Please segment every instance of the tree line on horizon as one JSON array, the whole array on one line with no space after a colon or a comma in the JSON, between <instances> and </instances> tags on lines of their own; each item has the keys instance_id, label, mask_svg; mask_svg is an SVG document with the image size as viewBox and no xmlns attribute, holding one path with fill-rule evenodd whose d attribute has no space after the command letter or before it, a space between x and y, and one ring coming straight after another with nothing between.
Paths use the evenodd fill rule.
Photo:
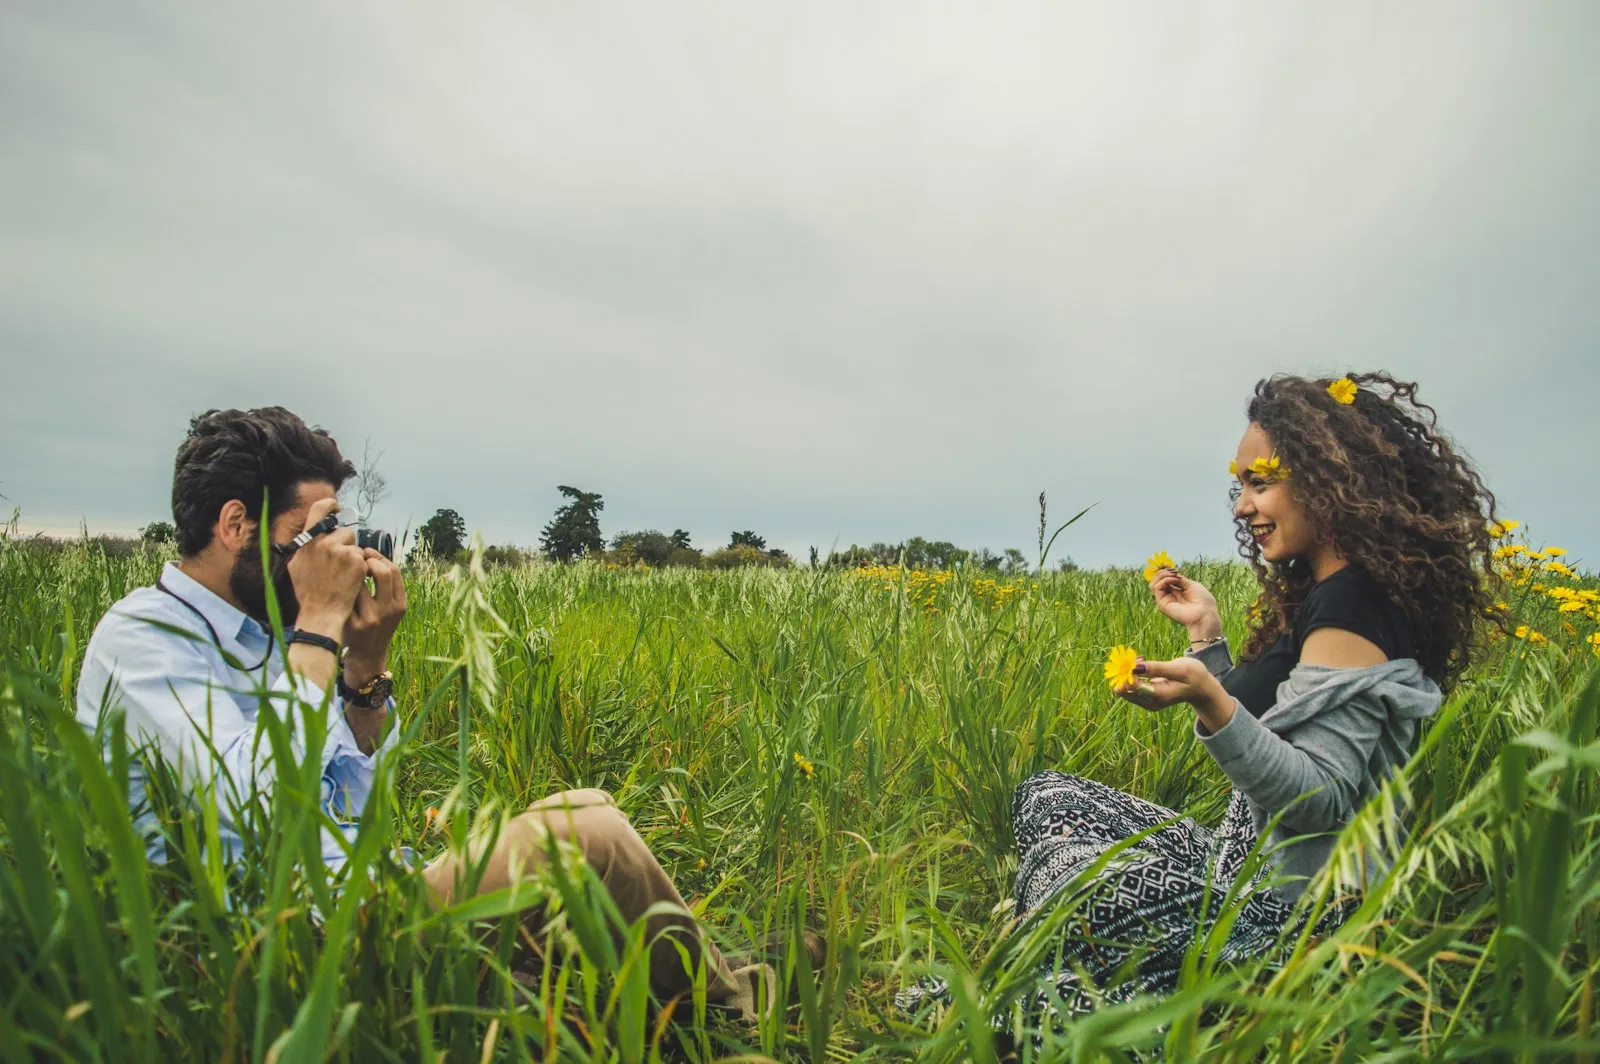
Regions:
<instances>
[{"instance_id":1,"label":"tree line on horizon","mask_svg":"<svg viewBox=\"0 0 1600 1064\"><path fill-rule=\"evenodd\" d=\"M560 563L586 559L623 566L731 568L750 566L787 567L795 563L785 551L767 547L766 538L749 529L732 531L727 545L706 553L692 544L689 531L678 528L669 533L656 529L617 532L608 541L601 530L599 516L605 505L602 494L560 484L557 489L567 499L541 531L537 552L509 546L485 547L485 561L490 564L519 564L538 557ZM810 567L855 568L901 565L914 569L972 568L1011 574L1029 571L1028 561L1021 551L1013 547L997 554L987 548L968 550L946 541L915 536L899 543L875 542L868 546L855 545L820 556L816 547L809 549ZM418 528L415 549L428 558L454 559L466 550L466 523L455 510L442 508ZM1074 571L1078 566L1067 557L1056 565L1062 571Z\"/></svg>"},{"instance_id":2,"label":"tree line on horizon","mask_svg":"<svg viewBox=\"0 0 1600 1064\"><path fill-rule=\"evenodd\" d=\"M541 531L537 549L508 545L490 545L483 550L486 565L513 566L539 560L563 563L584 559L622 566L675 567L726 569L752 566L787 567L796 563L784 550L767 547L766 538L749 529L732 531L727 545L707 552L693 545L688 531L676 527L670 533L655 529L619 531L607 539L601 530L599 516L604 507L603 494L561 484L557 489L566 499ZM875 542L820 554L816 547L810 548L808 561L811 568L858 568L902 565L911 569L930 570L968 568L1013 575L1030 569L1025 555L1014 547L997 553L987 548L968 550L948 541L914 536L898 543ZM409 560L455 561L466 555L468 539L467 523L455 509L441 507L415 530ZM95 540L114 554L142 544L156 546L176 542L176 529L170 521L158 520L143 526L132 539L98 535ZM388 490L367 461L357 483L357 521L364 523ZM1066 557L1055 568L1071 572L1079 567Z\"/></svg>"}]
</instances>

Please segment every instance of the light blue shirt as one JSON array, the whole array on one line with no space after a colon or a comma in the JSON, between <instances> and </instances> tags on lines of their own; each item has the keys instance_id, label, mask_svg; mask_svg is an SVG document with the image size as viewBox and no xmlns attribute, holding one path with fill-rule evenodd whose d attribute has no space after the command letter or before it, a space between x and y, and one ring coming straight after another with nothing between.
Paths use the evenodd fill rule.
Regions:
<instances>
[{"instance_id":1,"label":"light blue shirt","mask_svg":"<svg viewBox=\"0 0 1600 1064\"><path fill-rule=\"evenodd\" d=\"M234 862L241 847L234 807L244 807L254 780L258 795L269 795L276 771L270 742L259 719L263 673L272 705L290 725L295 756L306 757L304 714L324 701L324 692L286 669L283 650L277 648L262 668L251 671L229 663L224 652L241 666L252 666L266 658L272 641L259 623L168 563L159 579L174 595L151 586L134 590L109 609L96 628L86 649L77 692L77 720L93 733L106 711L123 710L131 745L156 747L189 793L215 802L226 861ZM320 752L322 806L352 842L356 827L350 818L361 813L371 789L377 759L395 745L400 728L392 726L379 750L365 756L344 718L342 699L329 699L326 740ZM165 860L165 849L147 801L143 768L134 760L129 773L129 803L152 860ZM344 850L331 828L323 826L321 851L324 862L335 871L345 863ZM216 630L215 642L197 612Z\"/></svg>"}]
</instances>

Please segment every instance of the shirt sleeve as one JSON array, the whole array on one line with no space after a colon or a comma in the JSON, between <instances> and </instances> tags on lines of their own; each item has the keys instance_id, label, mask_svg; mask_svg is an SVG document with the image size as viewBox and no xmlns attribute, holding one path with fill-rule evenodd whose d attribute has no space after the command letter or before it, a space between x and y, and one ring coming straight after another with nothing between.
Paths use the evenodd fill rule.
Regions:
<instances>
[{"instance_id":1,"label":"shirt sleeve","mask_svg":"<svg viewBox=\"0 0 1600 1064\"><path fill-rule=\"evenodd\" d=\"M1353 580L1331 580L1317 587L1307 600L1301 614L1295 621L1296 644L1301 644L1317 629L1332 628L1350 632L1367 640L1381 649L1390 659L1397 655L1396 641L1382 608L1362 581Z\"/></svg>"},{"instance_id":2,"label":"shirt sleeve","mask_svg":"<svg viewBox=\"0 0 1600 1064\"><path fill-rule=\"evenodd\" d=\"M1226 775L1253 803L1275 815L1282 813L1281 823L1299 833L1327 832L1343 826L1360 805L1362 780L1387 718L1386 708L1375 698L1357 695L1295 727L1292 740L1277 734L1236 702L1232 720L1218 731L1206 734L1196 721L1196 735Z\"/></svg>"},{"instance_id":3,"label":"shirt sleeve","mask_svg":"<svg viewBox=\"0 0 1600 1064\"><path fill-rule=\"evenodd\" d=\"M131 742L154 747L188 789L216 787L218 812L226 825L234 828L235 809L255 793L269 791L276 777L276 763L264 719L266 705L252 722L241 712L227 679L215 673L200 644L175 636L151 639L152 628L135 617L123 617L97 631L84 672L85 684L80 686L80 720L114 707L123 710ZM371 759L362 755L342 712L343 703L287 670L260 695L289 725L291 751L298 760L307 757L307 714L327 704L327 735L317 755L324 775L334 761L366 760L365 783L370 789ZM354 765L347 769L353 781L363 770Z\"/></svg>"},{"instance_id":4,"label":"shirt sleeve","mask_svg":"<svg viewBox=\"0 0 1600 1064\"><path fill-rule=\"evenodd\" d=\"M390 714L388 732L381 744L369 755L362 753L344 718L340 702L339 722L348 741L339 745L327 762L325 772L334 788L332 799L335 808L342 816L353 817L361 815L370 795L379 759L385 756L397 746L400 729L393 718L394 702L390 699L387 706ZM332 727L330 722L330 745L333 740Z\"/></svg>"},{"instance_id":5,"label":"shirt sleeve","mask_svg":"<svg viewBox=\"0 0 1600 1064\"><path fill-rule=\"evenodd\" d=\"M1234 664L1229 645L1225 637L1196 650L1186 651L1186 655L1200 661L1214 677L1221 680L1234 670Z\"/></svg>"}]
</instances>

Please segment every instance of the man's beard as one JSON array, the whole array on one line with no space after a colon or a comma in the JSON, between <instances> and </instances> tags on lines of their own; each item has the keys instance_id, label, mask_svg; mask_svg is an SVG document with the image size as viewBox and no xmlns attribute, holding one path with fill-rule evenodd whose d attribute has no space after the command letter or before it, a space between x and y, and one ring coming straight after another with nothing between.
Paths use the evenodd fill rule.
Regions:
<instances>
[{"instance_id":1,"label":"man's beard","mask_svg":"<svg viewBox=\"0 0 1600 1064\"><path fill-rule=\"evenodd\" d=\"M244 546L237 552L235 564L230 575L230 589L247 614L265 627L270 628L260 545L252 542ZM293 627L297 618L299 606L286 565L274 566L273 585L282 621L285 628Z\"/></svg>"}]
</instances>

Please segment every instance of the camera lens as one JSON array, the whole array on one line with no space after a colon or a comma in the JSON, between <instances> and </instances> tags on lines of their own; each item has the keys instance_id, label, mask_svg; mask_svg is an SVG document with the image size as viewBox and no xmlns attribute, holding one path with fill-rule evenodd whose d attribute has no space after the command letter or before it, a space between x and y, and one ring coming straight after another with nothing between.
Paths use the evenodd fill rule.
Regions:
<instances>
[{"instance_id":1,"label":"camera lens","mask_svg":"<svg viewBox=\"0 0 1600 1064\"><path fill-rule=\"evenodd\" d=\"M371 548L377 551L392 561L394 553L394 542L393 537L389 532L377 529L360 528L356 530L356 546L363 548Z\"/></svg>"}]
</instances>

